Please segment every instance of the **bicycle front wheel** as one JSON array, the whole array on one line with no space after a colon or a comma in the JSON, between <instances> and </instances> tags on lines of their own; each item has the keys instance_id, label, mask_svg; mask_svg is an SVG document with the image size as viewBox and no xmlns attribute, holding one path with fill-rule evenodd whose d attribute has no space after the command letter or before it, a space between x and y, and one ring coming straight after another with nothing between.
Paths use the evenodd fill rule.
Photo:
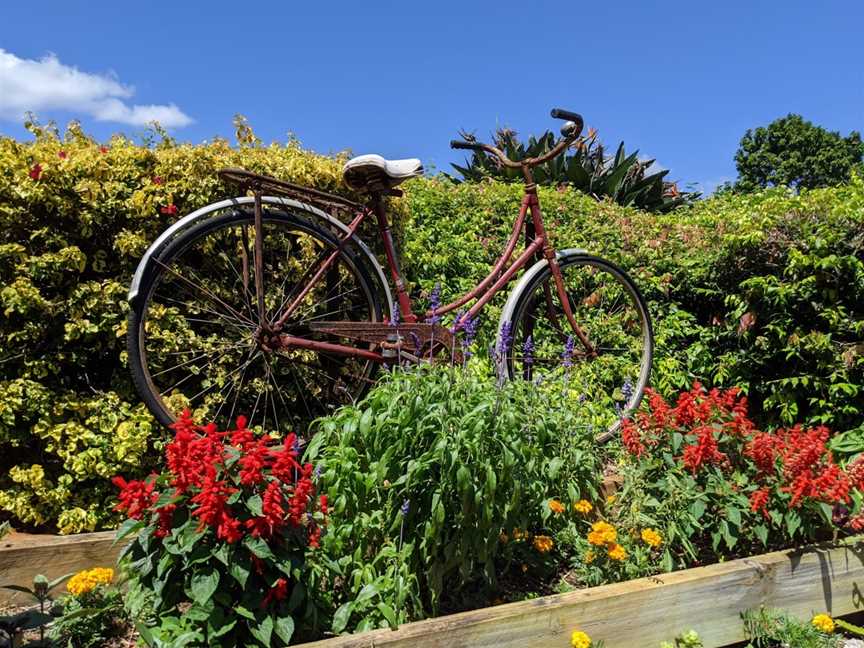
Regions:
<instances>
[{"instance_id":1,"label":"bicycle front wheel","mask_svg":"<svg viewBox=\"0 0 864 648\"><path fill-rule=\"evenodd\" d=\"M368 360L311 349L271 350L260 338L261 322L255 290L255 234L252 211L232 208L197 224L174 238L154 258L154 268L142 280L139 296L129 313L127 339L130 369L139 394L160 423L169 424L186 408L199 420L228 426L238 414L246 416L250 425L272 433L303 432L311 420L357 400L371 383L376 364ZM342 248L328 231L295 214L266 208L263 215L263 272L265 321L275 323L287 303L308 283L308 269L317 267L323 258L337 251L336 261L308 293L279 332L300 338L346 344L311 328L316 320L373 322L381 320L381 306L377 298L377 287L363 264L346 248ZM356 346L369 349L371 345L358 342Z\"/></svg>"},{"instance_id":2,"label":"bicycle front wheel","mask_svg":"<svg viewBox=\"0 0 864 648\"><path fill-rule=\"evenodd\" d=\"M549 389L560 390L566 402L584 413L585 424L596 430L598 441L606 441L618 432L623 418L638 407L649 380L653 353L653 332L648 308L637 287L623 270L609 261L583 253L571 252L560 255L558 262L565 291L577 330L568 318L552 270L547 264L529 280L515 300L515 305L505 313L503 326L509 324L509 338L498 358L499 369L510 378L530 380Z\"/></svg>"}]
</instances>

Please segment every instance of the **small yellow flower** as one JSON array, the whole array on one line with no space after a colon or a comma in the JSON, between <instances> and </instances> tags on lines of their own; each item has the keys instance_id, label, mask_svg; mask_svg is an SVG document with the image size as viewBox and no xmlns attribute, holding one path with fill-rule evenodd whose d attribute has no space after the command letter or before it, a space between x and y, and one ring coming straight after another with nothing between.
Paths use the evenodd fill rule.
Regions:
<instances>
[{"instance_id":1,"label":"small yellow flower","mask_svg":"<svg viewBox=\"0 0 864 648\"><path fill-rule=\"evenodd\" d=\"M587 514L591 512L593 508L592 504L584 499L582 499L574 504L574 509L578 512L582 514Z\"/></svg>"},{"instance_id":2,"label":"small yellow flower","mask_svg":"<svg viewBox=\"0 0 864 648\"><path fill-rule=\"evenodd\" d=\"M592 643L591 637L584 632L579 630L572 632L571 639L571 648L590 648Z\"/></svg>"},{"instance_id":3,"label":"small yellow flower","mask_svg":"<svg viewBox=\"0 0 864 648\"><path fill-rule=\"evenodd\" d=\"M617 539L617 533L613 526L603 521L599 521L592 525L592 531L589 533L587 538L589 543L596 546L601 546L614 543Z\"/></svg>"},{"instance_id":4,"label":"small yellow flower","mask_svg":"<svg viewBox=\"0 0 864 648\"><path fill-rule=\"evenodd\" d=\"M646 528L641 531L641 539L648 545L653 548L659 547L662 542L662 536L655 530L650 528Z\"/></svg>"},{"instance_id":5,"label":"small yellow flower","mask_svg":"<svg viewBox=\"0 0 864 648\"><path fill-rule=\"evenodd\" d=\"M554 544L553 540L549 536L541 535L537 535L534 539L533 544L536 550L542 553L547 553L553 548Z\"/></svg>"},{"instance_id":6,"label":"small yellow flower","mask_svg":"<svg viewBox=\"0 0 864 648\"><path fill-rule=\"evenodd\" d=\"M518 541L524 538L526 534L523 533L520 528L519 529L518 527L513 530L512 535L514 541Z\"/></svg>"},{"instance_id":7,"label":"small yellow flower","mask_svg":"<svg viewBox=\"0 0 864 648\"><path fill-rule=\"evenodd\" d=\"M114 575L113 569L109 568L94 568L89 570L84 570L74 575L67 583L67 590L74 596L79 596L87 593L91 591L101 584L108 584L112 582Z\"/></svg>"},{"instance_id":8,"label":"small yellow flower","mask_svg":"<svg viewBox=\"0 0 864 648\"><path fill-rule=\"evenodd\" d=\"M549 508L553 513L558 514L564 513L566 509L564 505L560 501L556 499L551 499L548 503Z\"/></svg>"},{"instance_id":9,"label":"small yellow flower","mask_svg":"<svg viewBox=\"0 0 864 648\"><path fill-rule=\"evenodd\" d=\"M608 548L608 555L610 559L617 561L624 561L627 557L627 553L625 549L620 545L616 543L612 543Z\"/></svg>"},{"instance_id":10,"label":"small yellow flower","mask_svg":"<svg viewBox=\"0 0 864 648\"><path fill-rule=\"evenodd\" d=\"M585 554L583 560L585 564L590 564L596 559L596 555L594 551L592 550L588 550Z\"/></svg>"},{"instance_id":11,"label":"small yellow flower","mask_svg":"<svg viewBox=\"0 0 864 648\"><path fill-rule=\"evenodd\" d=\"M817 628L821 632L829 634L833 632L835 628L835 624L832 618L827 614L818 614L814 616L811 622L813 626Z\"/></svg>"},{"instance_id":12,"label":"small yellow flower","mask_svg":"<svg viewBox=\"0 0 864 648\"><path fill-rule=\"evenodd\" d=\"M606 497L606 505L609 506L613 504L616 500L616 496L614 495L610 495Z\"/></svg>"}]
</instances>

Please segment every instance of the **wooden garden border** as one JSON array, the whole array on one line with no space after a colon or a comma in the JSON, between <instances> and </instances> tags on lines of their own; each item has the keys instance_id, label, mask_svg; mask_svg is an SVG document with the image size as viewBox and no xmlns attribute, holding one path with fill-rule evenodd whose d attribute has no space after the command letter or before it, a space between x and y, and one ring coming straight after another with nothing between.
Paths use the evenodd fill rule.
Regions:
<instances>
[{"instance_id":1,"label":"wooden garden border","mask_svg":"<svg viewBox=\"0 0 864 648\"><path fill-rule=\"evenodd\" d=\"M783 608L803 618L824 610L838 617L864 608L864 539L860 536L836 544L813 545L798 550L782 551L641 579L477 610L403 625L397 631L379 630L303 644L304 648L552 648L569 646L569 635L576 627L605 642L608 648L653 647L683 631L695 629L708 647L725 645L744 640L740 612L763 605ZM15 536L0 541L0 584L30 585L34 574L42 573L51 578L90 567L113 565L122 545L113 545L114 531L68 536ZM14 592L0 589L0 606L24 601Z\"/></svg>"},{"instance_id":2,"label":"wooden garden border","mask_svg":"<svg viewBox=\"0 0 864 648\"><path fill-rule=\"evenodd\" d=\"M113 545L115 531L108 531L64 536L46 535L14 535L0 540L0 585L12 584L32 587L33 576L40 573L51 579L73 572L98 566L113 567L123 544ZM0 589L0 606L17 604L32 605L31 597L10 590Z\"/></svg>"},{"instance_id":3,"label":"wooden garden border","mask_svg":"<svg viewBox=\"0 0 864 648\"><path fill-rule=\"evenodd\" d=\"M688 570L461 613L403 625L397 631L379 630L303 644L301 648L563 648L570 646L570 634L577 628L605 642L606 648L652 648L684 631L695 629L708 648L731 644L744 639L740 612L761 606L780 607L804 619L815 613L826 611L836 616L852 613L864 606L864 595L859 587L864 588L864 539L860 536L835 545L814 545L798 550L775 552Z\"/></svg>"}]
</instances>

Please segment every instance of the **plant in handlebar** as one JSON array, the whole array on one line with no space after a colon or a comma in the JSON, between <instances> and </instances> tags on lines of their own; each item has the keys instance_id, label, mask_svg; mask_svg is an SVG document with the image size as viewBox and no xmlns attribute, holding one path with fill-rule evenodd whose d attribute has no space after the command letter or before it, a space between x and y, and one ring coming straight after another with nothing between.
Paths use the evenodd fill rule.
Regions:
<instances>
[{"instance_id":1,"label":"plant in handlebar","mask_svg":"<svg viewBox=\"0 0 864 648\"><path fill-rule=\"evenodd\" d=\"M147 610L146 619L139 627L142 636L149 645L272 646L287 644L294 633L296 616L314 624L315 612L306 599L303 577L306 552L318 546L327 512L326 497L316 498L311 465L298 462L299 444L293 433L280 440L248 430L244 417L239 417L233 430L220 432L215 425L197 426L186 411L173 427L176 435L166 448L167 473L141 481L127 481L117 476L113 482L121 488L118 509L130 516L118 534L118 539L137 531L137 537L124 550L121 558L129 573L131 606L139 611Z\"/></svg>"}]
</instances>

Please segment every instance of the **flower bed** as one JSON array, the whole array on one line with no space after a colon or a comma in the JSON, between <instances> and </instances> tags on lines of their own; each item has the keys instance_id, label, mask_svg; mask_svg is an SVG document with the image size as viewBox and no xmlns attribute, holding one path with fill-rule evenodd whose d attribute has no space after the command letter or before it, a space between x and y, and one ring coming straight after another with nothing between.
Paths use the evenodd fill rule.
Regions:
<instances>
[{"instance_id":1,"label":"flower bed","mask_svg":"<svg viewBox=\"0 0 864 648\"><path fill-rule=\"evenodd\" d=\"M549 648L569 646L572 633L578 629L608 648L655 647L683 632L694 629L706 646L723 646L746 640L741 613L764 606L779 607L807 619L823 609L835 617L860 611L858 583L864 578L864 548L859 537L836 544L811 545L798 550L775 552L687 570L451 615L403 625L397 630L380 630L303 644L304 648L428 648L445 645L449 648Z\"/></svg>"}]
</instances>

